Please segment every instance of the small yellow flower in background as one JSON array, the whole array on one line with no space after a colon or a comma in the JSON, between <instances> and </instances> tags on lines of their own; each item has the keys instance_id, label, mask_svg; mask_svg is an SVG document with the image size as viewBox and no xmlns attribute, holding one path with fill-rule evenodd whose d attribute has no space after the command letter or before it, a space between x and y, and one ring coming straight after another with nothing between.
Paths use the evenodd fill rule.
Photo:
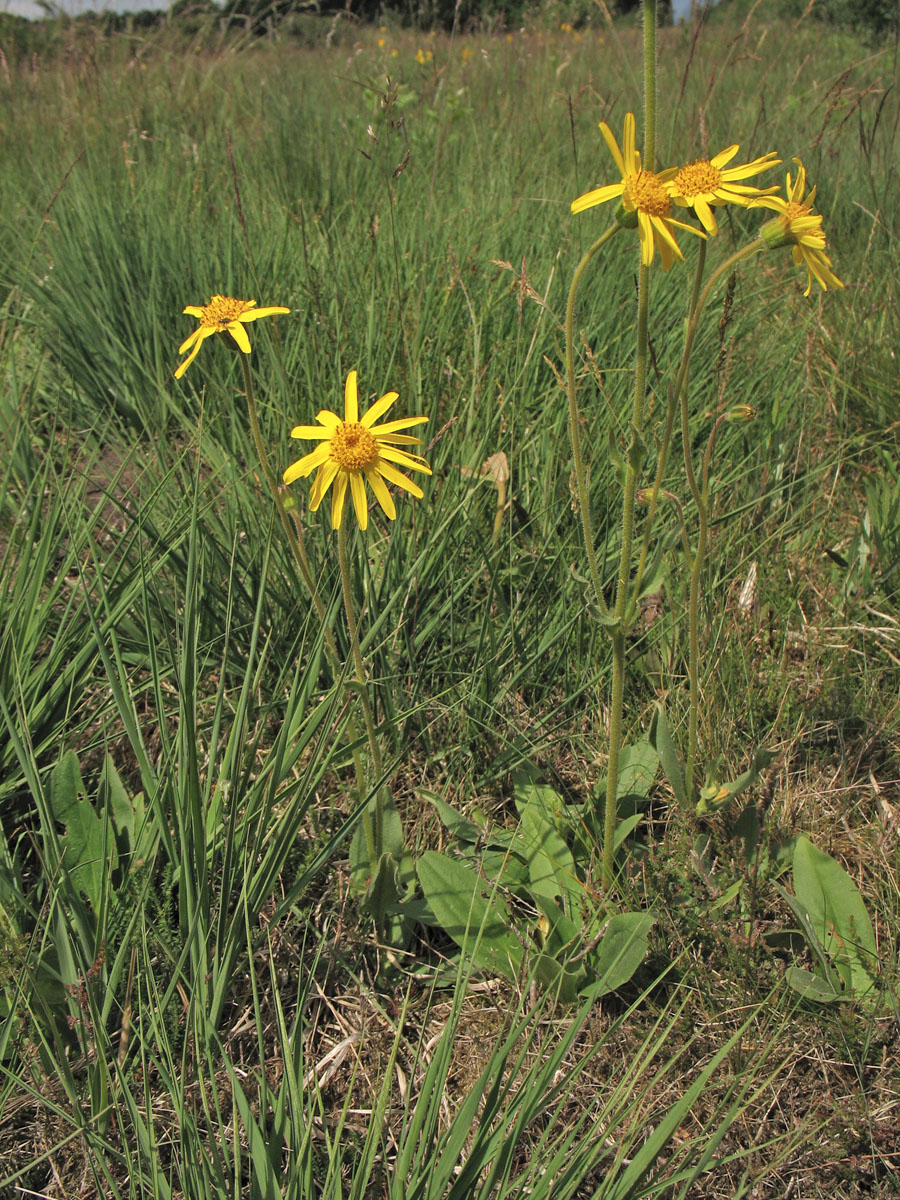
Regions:
<instances>
[{"instance_id":1,"label":"small yellow flower in background","mask_svg":"<svg viewBox=\"0 0 900 1200\"><path fill-rule=\"evenodd\" d=\"M203 341L214 334L229 333L241 351L246 354L250 354L251 348L245 325L259 318L279 314L288 314L291 310L283 306L256 308L256 300L242 300L215 294L206 306L187 305L182 312L200 319L201 324L179 347L178 353L183 354L192 346L191 354L175 369L175 378L181 378L198 353Z\"/></svg>"},{"instance_id":2,"label":"small yellow flower in background","mask_svg":"<svg viewBox=\"0 0 900 1200\"><path fill-rule=\"evenodd\" d=\"M416 61L421 65L433 60L433 50L429 49L426 52L419 48L416 54Z\"/></svg>"},{"instance_id":3,"label":"small yellow flower in background","mask_svg":"<svg viewBox=\"0 0 900 1200\"><path fill-rule=\"evenodd\" d=\"M377 42L378 48L383 48L386 44L386 40L383 36L378 38Z\"/></svg>"},{"instance_id":4,"label":"small yellow flower in background","mask_svg":"<svg viewBox=\"0 0 900 1200\"><path fill-rule=\"evenodd\" d=\"M461 49L460 54L462 61L465 62L469 61L472 57L474 52L470 47L465 47Z\"/></svg>"},{"instance_id":5,"label":"small yellow flower in background","mask_svg":"<svg viewBox=\"0 0 900 1200\"><path fill-rule=\"evenodd\" d=\"M430 475L432 470L422 458L397 448L403 445L421 445L421 438L399 432L428 421L425 416L396 419L381 425L374 424L397 400L398 392L385 393L360 419L358 413L357 371L351 370L345 383L345 408L343 420L327 409L317 413L318 426L298 426L291 430L291 438L320 440L322 444L283 472L283 481L288 485L319 468L310 493L310 509L317 510L330 486L334 483L331 512L333 529L339 528L343 514L348 482L355 512L361 529L367 529L368 512L364 480L368 482L380 506L389 519L396 519L396 509L385 480L420 498L424 495L422 489L397 470L394 464Z\"/></svg>"},{"instance_id":6,"label":"small yellow flower in background","mask_svg":"<svg viewBox=\"0 0 900 1200\"><path fill-rule=\"evenodd\" d=\"M789 171L786 176L786 199L779 196L762 196L750 202L753 207L766 207L778 213L777 217L762 227L760 235L769 249L791 244L793 261L798 266L805 265L808 272L808 283L804 295L809 296L814 278L825 291L829 286L843 288L843 284L830 269L833 264L825 253L826 237L822 226L823 216L812 211L816 190L814 186L804 198L806 187L806 172L800 160L795 157L798 178L793 182Z\"/></svg>"},{"instance_id":7,"label":"small yellow flower in background","mask_svg":"<svg viewBox=\"0 0 900 1200\"><path fill-rule=\"evenodd\" d=\"M400 54L399 53L398 49L394 48L392 48L390 52L390 56L392 57L396 57Z\"/></svg>"},{"instance_id":8,"label":"small yellow flower in background","mask_svg":"<svg viewBox=\"0 0 900 1200\"><path fill-rule=\"evenodd\" d=\"M622 178L620 182L595 189L577 198L571 205L571 212L576 213L620 196L625 213L636 213L640 236L642 264L651 265L655 249L659 251L664 270L668 271L676 257L683 260L683 254L675 240L674 231L676 227L701 237L706 236L703 232L671 216L672 178L676 170L671 169L658 173L642 170L640 153L635 146L635 121L633 113L627 113L624 122L623 146L621 150L609 126L604 122L600 122L600 130Z\"/></svg>"},{"instance_id":9,"label":"small yellow flower in background","mask_svg":"<svg viewBox=\"0 0 900 1200\"><path fill-rule=\"evenodd\" d=\"M712 235L717 234L717 223L711 207L732 203L747 206L751 199L777 191L777 187L762 189L736 182L748 178L781 163L773 152L740 166L730 167L726 165L738 153L739 145L735 144L722 151L710 160L697 160L680 168L672 178L672 198L676 204L693 210L707 232Z\"/></svg>"}]
</instances>

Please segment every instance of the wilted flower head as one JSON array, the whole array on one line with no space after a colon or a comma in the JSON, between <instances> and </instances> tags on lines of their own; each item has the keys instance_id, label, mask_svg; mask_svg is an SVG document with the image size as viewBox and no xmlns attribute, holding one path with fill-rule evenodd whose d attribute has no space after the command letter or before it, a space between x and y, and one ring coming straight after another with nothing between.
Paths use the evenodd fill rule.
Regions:
<instances>
[{"instance_id":1,"label":"wilted flower head","mask_svg":"<svg viewBox=\"0 0 900 1200\"><path fill-rule=\"evenodd\" d=\"M252 349L244 326L260 317L289 313L290 309L283 307L272 307L256 308L256 300L242 300L217 294L204 306L187 305L182 311L199 319L201 324L179 347L179 355L193 347L189 356L175 369L175 377L180 378L195 358L203 341L216 333L228 333L243 353L249 354Z\"/></svg>"},{"instance_id":2,"label":"wilted flower head","mask_svg":"<svg viewBox=\"0 0 900 1200\"><path fill-rule=\"evenodd\" d=\"M808 272L808 283L804 295L809 295L814 278L825 291L829 286L843 288L843 284L831 270L831 261L825 253L826 238L822 224L822 216L812 211L816 190L814 186L805 197L806 173L800 160L795 158L797 177L793 182L789 171L786 176L786 198L774 195L759 197L751 202L753 207L766 207L778 213L777 218L766 223L760 231L761 238L770 249L791 244L793 261L798 266L805 265Z\"/></svg>"}]
</instances>

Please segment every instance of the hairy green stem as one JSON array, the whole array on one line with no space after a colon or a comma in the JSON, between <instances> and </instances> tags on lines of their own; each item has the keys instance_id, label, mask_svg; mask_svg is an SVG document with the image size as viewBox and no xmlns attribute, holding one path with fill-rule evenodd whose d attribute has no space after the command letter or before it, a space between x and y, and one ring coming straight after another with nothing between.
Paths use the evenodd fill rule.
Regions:
<instances>
[{"instance_id":1,"label":"hairy green stem","mask_svg":"<svg viewBox=\"0 0 900 1200\"><path fill-rule=\"evenodd\" d=\"M377 798L374 808L375 818L375 828L373 834L367 810L363 812L363 823L373 869L377 864L383 849L383 809L380 798L383 770L382 760L377 738L374 716L368 696L366 674L359 641L358 630L353 601L346 541L346 522L341 520L338 531L338 550L344 607L354 665L359 686L358 691L365 721ZM365 800L365 790L360 795L360 801Z\"/></svg>"},{"instance_id":2,"label":"hairy green stem","mask_svg":"<svg viewBox=\"0 0 900 1200\"><path fill-rule=\"evenodd\" d=\"M294 507L291 512L295 519L292 524L285 506L282 493L270 465L260 431L256 409L255 398L248 357L242 354L241 358L251 431L263 475L271 492L291 550L302 580L309 594L323 628L327 652L335 672L335 679L339 680L343 673L342 663L334 633L326 622L327 610L316 586L305 548L302 530ZM348 732L350 739L358 788L363 795L365 787L365 774L357 745L356 724L352 709L348 717Z\"/></svg>"},{"instance_id":3,"label":"hairy green stem","mask_svg":"<svg viewBox=\"0 0 900 1200\"><path fill-rule=\"evenodd\" d=\"M657 56L657 0L643 0L644 95L645 138L642 164L645 170L654 171L656 158L655 146L656 138L657 94L656 78Z\"/></svg>"},{"instance_id":4,"label":"hairy green stem","mask_svg":"<svg viewBox=\"0 0 900 1200\"><path fill-rule=\"evenodd\" d=\"M610 745L603 832L601 877L604 891L612 890L614 879L614 852L619 764L623 727L626 628L624 620L628 598L634 524L635 497L637 482L636 455L643 425L648 356L649 294L649 268L642 263L639 270L638 289L637 357L635 371L635 388L631 424L632 436L626 463L623 493L621 549L614 610L615 624L611 630L613 666L610 718Z\"/></svg>"}]
</instances>

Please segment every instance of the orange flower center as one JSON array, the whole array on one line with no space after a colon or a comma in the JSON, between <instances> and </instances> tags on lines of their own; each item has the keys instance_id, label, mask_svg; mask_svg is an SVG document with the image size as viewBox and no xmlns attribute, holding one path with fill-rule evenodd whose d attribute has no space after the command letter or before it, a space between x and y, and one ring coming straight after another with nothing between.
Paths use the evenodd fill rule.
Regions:
<instances>
[{"instance_id":1,"label":"orange flower center","mask_svg":"<svg viewBox=\"0 0 900 1200\"><path fill-rule=\"evenodd\" d=\"M714 194L721 185L722 181L722 173L707 160L698 160L681 168L673 179L675 194L689 201L692 197Z\"/></svg>"},{"instance_id":2,"label":"orange flower center","mask_svg":"<svg viewBox=\"0 0 900 1200\"><path fill-rule=\"evenodd\" d=\"M330 442L330 455L342 469L349 471L360 471L374 466L379 456L379 449L377 441L370 431L360 423L341 423L332 435Z\"/></svg>"},{"instance_id":3,"label":"orange flower center","mask_svg":"<svg viewBox=\"0 0 900 1200\"><path fill-rule=\"evenodd\" d=\"M809 206L803 204L795 201L787 201L783 214L784 220L788 225L796 219L808 216L811 210Z\"/></svg>"},{"instance_id":4,"label":"orange flower center","mask_svg":"<svg viewBox=\"0 0 900 1200\"><path fill-rule=\"evenodd\" d=\"M207 306L203 306L201 322L203 327L225 330L229 324L241 318L239 317L253 306L246 301L220 295L214 295Z\"/></svg>"},{"instance_id":5,"label":"orange flower center","mask_svg":"<svg viewBox=\"0 0 900 1200\"><path fill-rule=\"evenodd\" d=\"M623 197L626 208L637 209L651 216L662 217L668 216L671 210L671 205L668 191L655 173L643 170L635 173L630 173L626 176Z\"/></svg>"}]
</instances>

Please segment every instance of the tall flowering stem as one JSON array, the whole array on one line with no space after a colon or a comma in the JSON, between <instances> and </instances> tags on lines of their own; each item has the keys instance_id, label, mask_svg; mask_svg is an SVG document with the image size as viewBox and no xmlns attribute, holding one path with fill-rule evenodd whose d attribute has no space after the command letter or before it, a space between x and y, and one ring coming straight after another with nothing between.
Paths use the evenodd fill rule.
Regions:
<instances>
[{"instance_id":1,"label":"tall flowering stem","mask_svg":"<svg viewBox=\"0 0 900 1200\"><path fill-rule=\"evenodd\" d=\"M351 579L347 549L346 522L341 521L338 528L338 551L344 608L356 676L359 686L358 693L363 712L370 752L375 787L380 788L382 783L383 763L378 741L373 711L368 696L366 674L358 636L358 627L352 595ZM373 829L368 809L363 811L362 821L371 863L376 864L383 850L382 820L383 810L381 804L375 804L375 828ZM361 791L360 800L364 799L365 792Z\"/></svg>"},{"instance_id":2,"label":"tall flowering stem","mask_svg":"<svg viewBox=\"0 0 900 1200\"><path fill-rule=\"evenodd\" d=\"M631 429L631 440L626 460L623 494L621 551L614 609L615 624L611 628L613 667L610 721L610 744L603 830L601 876L604 890L610 892L614 883L614 852L619 766L623 727L626 628L625 619L629 596L638 467L641 457L648 358L649 302L650 267L642 258L638 279L638 312L635 384ZM644 122L645 142L642 163L651 173L655 167L656 113L656 42L657 8L656 0L644 0Z\"/></svg>"},{"instance_id":3,"label":"tall flowering stem","mask_svg":"<svg viewBox=\"0 0 900 1200\"><path fill-rule=\"evenodd\" d=\"M299 521L292 523L285 506L283 496L269 462L260 430L256 408L255 397L248 358L241 354L241 361L251 432L263 475L272 494L279 517L301 577L315 608L324 632L327 652L338 679L342 673L341 659L334 635L326 620L326 607L318 591L310 566L303 539L303 533ZM365 779L362 761L356 743L355 718L351 709L348 718L348 731L353 749L354 766L358 787L364 787Z\"/></svg>"},{"instance_id":4,"label":"tall flowering stem","mask_svg":"<svg viewBox=\"0 0 900 1200\"><path fill-rule=\"evenodd\" d=\"M347 522L352 511L361 530L366 531L369 519L368 486L386 519L396 520L397 508L388 483L411 495L422 498L423 489L398 468L431 475L431 467L409 448L421 445L421 439L408 431L429 419L423 415L382 420L399 397L396 391L384 393L365 413L360 415L357 370L350 370L345 381L343 417L324 408L317 413L315 425L297 425L290 431L293 438L318 442L317 446L283 471L284 484L315 474L310 493L310 510L316 511L330 492L332 528L338 530L338 552L343 600L356 683L351 685L362 707L369 748L371 773L368 782L357 774L362 819L350 848L351 875L373 916L380 936L392 936L389 911L403 884L403 861L406 856L400 819L384 779L384 770L358 632L347 546Z\"/></svg>"}]
</instances>

